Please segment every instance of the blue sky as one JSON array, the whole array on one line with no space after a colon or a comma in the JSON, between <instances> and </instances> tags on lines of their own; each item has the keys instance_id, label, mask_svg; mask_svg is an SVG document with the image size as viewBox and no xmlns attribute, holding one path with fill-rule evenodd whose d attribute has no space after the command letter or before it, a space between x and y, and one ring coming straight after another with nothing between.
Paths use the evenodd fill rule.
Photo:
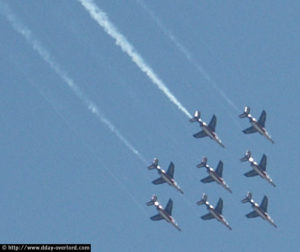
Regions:
<instances>
[{"instance_id":1,"label":"blue sky","mask_svg":"<svg viewBox=\"0 0 300 252\"><path fill-rule=\"evenodd\" d=\"M118 44L79 1L2 1L0 3L0 24L1 32L0 59L1 79L0 86L1 174L0 181L1 219L0 242L35 243L91 243L94 251L270 251L297 251L299 216L299 174L298 170L299 130L300 61L299 6L296 1L148 1L139 0L117 1L94 1L93 5L101 9L123 40ZM196 108L200 110L204 121L209 121L213 113L218 117L217 132L227 148L223 149L210 139L194 139L191 135L200 130L198 126L190 123L184 109L192 114ZM238 118L245 105L250 105L253 116L258 117L264 108L267 112L266 127L275 141L274 145L258 134L247 136L240 132L249 126L248 120ZM156 156L165 170L171 160L175 163L175 178L186 194L182 195L167 185L154 186L151 182L158 174L145 168ZM268 156L267 170L277 187L273 187L260 178L247 178L242 174L251 168L239 160L249 148L258 162L264 153ZM232 195L216 184L201 184L200 179L207 175L205 171L195 168L204 154L213 168L221 159L224 163L224 178L233 191ZM171 197L174 202L173 215L183 231L179 232L166 222L153 222L148 218L157 213L155 208L144 205L155 192L164 206ZM251 211L251 206L239 202L249 190L259 204L265 194L269 197L269 212L277 225L277 230L260 218L248 219L244 215ZM195 204L204 192L208 193L208 199L214 206L220 196L224 201L223 213L234 230L230 231L215 220L205 221L199 219L207 210ZM146 70L132 60L137 55L145 62ZM134 48L133 52L121 48L125 40ZM157 85L164 84L170 91L162 91ZM173 94L180 107L175 105L169 94Z\"/></svg>"}]
</instances>

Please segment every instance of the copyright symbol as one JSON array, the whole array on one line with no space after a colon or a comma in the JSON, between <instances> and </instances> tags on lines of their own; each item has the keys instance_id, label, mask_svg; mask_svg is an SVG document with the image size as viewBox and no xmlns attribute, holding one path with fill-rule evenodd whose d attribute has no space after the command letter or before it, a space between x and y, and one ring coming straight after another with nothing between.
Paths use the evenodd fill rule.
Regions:
<instances>
[{"instance_id":1,"label":"copyright symbol","mask_svg":"<svg viewBox=\"0 0 300 252\"><path fill-rule=\"evenodd\" d=\"M6 245L2 245L2 250L6 250L7 248L7 246Z\"/></svg>"}]
</instances>

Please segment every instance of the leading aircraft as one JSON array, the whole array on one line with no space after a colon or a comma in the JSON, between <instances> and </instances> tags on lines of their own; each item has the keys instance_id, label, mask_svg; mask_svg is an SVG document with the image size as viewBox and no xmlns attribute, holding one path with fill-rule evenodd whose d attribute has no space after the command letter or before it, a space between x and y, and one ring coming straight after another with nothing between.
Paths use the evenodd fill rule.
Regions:
<instances>
[{"instance_id":1,"label":"leading aircraft","mask_svg":"<svg viewBox=\"0 0 300 252\"><path fill-rule=\"evenodd\" d=\"M252 194L249 192L248 192L245 198L240 202L245 203L249 202L254 210L246 215L247 218L254 218L259 216L266 220L272 225L276 228L277 228L277 226L274 222L270 216L267 212L268 200L267 196L264 196L264 197L260 205L253 200L252 198Z\"/></svg>"},{"instance_id":2,"label":"leading aircraft","mask_svg":"<svg viewBox=\"0 0 300 252\"><path fill-rule=\"evenodd\" d=\"M222 178L223 166L223 162L220 160L216 169L217 170L215 170L208 165L207 162L207 157L203 157L202 162L196 166L199 168L205 167L206 168L209 175L200 181L204 183L209 183L215 181L222 186L231 193L232 193L232 191L226 183L224 179Z\"/></svg>"},{"instance_id":3,"label":"leading aircraft","mask_svg":"<svg viewBox=\"0 0 300 252\"><path fill-rule=\"evenodd\" d=\"M173 162L171 162L168 168L167 172L161 168L158 164L158 159L156 158L155 157L153 163L149 166L148 167L149 170L156 169L161 177L160 177L151 182L156 185L159 184L166 183L178 190L179 192L183 194L183 192L177 183L174 179L174 172L175 166Z\"/></svg>"},{"instance_id":4,"label":"leading aircraft","mask_svg":"<svg viewBox=\"0 0 300 252\"><path fill-rule=\"evenodd\" d=\"M223 205L223 201L220 197L216 207L214 208L207 200L207 196L204 192L202 198L202 199L195 204L201 205L205 204L209 212L208 214L202 216L201 218L204 220L209 220L214 218L225 225L228 229L232 230L232 229L227 221L222 214Z\"/></svg>"},{"instance_id":5,"label":"leading aircraft","mask_svg":"<svg viewBox=\"0 0 300 252\"><path fill-rule=\"evenodd\" d=\"M190 122L198 122L200 125L202 129L203 130L193 135L196 138L202 138L208 136L215 141L221 146L224 148L225 148L220 139L215 132L216 125L217 119L215 115L214 114L208 126L204 121L203 122L201 118L201 114L199 111L195 111L194 116L194 117L190 119Z\"/></svg>"},{"instance_id":6,"label":"leading aircraft","mask_svg":"<svg viewBox=\"0 0 300 252\"><path fill-rule=\"evenodd\" d=\"M244 113L240 114L239 116L240 118L244 118L247 117L252 125L252 126L242 131L246 134L250 134L253 133L258 132L262 135L263 135L270 141L274 144L274 142L269 134L265 128L266 112L267 111L263 110L260 116L258 122L250 113L250 107L248 106L247 105L244 109Z\"/></svg>"},{"instance_id":7,"label":"leading aircraft","mask_svg":"<svg viewBox=\"0 0 300 252\"><path fill-rule=\"evenodd\" d=\"M159 213L158 214L151 217L150 218L151 220L156 221L164 219L168 222L172 224L177 230L181 231L180 227L178 225L175 220L172 216L173 201L170 198L165 208L162 207L158 201L156 195L153 195L150 201L145 204L148 206L154 205Z\"/></svg>"},{"instance_id":8,"label":"leading aircraft","mask_svg":"<svg viewBox=\"0 0 300 252\"><path fill-rule=\"evenodd\" d=\"M264 153L259 164L255 161L254 160L252 156L250 151L247 151L244 157L239 160L243 162L248 161L249 161L252 168L253 169L249 171L244 174L247 177L251 177L259 175L261 177L269 182L272 186L276 187L269 175L267 174L266 170L267 158L267 157Z\"/></svg>"}]
</instances>

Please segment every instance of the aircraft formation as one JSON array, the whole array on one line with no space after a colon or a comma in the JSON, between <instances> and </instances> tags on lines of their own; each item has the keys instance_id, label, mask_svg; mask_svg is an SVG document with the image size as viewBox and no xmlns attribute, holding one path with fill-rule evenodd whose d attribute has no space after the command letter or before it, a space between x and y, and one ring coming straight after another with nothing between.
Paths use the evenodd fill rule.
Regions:
<instances>
[{"instance_id":1,"label":"aircraft formation","mask_svg":"<svg viewBox=\"0 0 300 252\"><path fill-rule=\"evenodd\" d=\"M224 148L226 147L216 133L216 128L217 118L214 114L208 124L202 120L200 111L196 110L193 118L190 119L190 122L198 122L200 126L201 130L193 135L196 138L202 138L207 136ZM175 164L171 161L166 172L158 164L159 160L155 157L148 169L151 170L156 169L160 177L152 181L153 185L168 184L182 194L184 193L174 178ZM244 174L247 177L259 176L274 187L276 186L266 171L267 157L264 153L259 163L256 162L252 156L251 151L248 150L240 160L242 162L248 161L252 169ZM206 168L208 176L200 180L203 183L208 183L215 182L231 193L233 192L223 178L223 162L220 160L215 170L207 164L208 158L204 156L202 159L201 163L196 166L198 168ZM248 117L251 126L243 131L244 134L249 134L257 132L265 137L273 144L275 143L265 128L266 114L265 110L263 110L258 120L250 114L250 107L246 106L243 113L238 116L242 118ZM228 222L222 214L223 208L223 199L220 197L215 207L207 201L208 197L206 193L203 193L201 200L196 202L197 205L205 205L208 211L208 213L202 216L201 219L206 220L215 219L223 224L230 230L232 229ZM155 193L149 202L145 203L148 206L154 205L159 213L149 218L154 221L164 220L173 225L177 230L181 231L172 214L173 202L171 198L169 200L165 208L159 203L157 195ZM250 203L253 209L253 211L245 215L248 218L254 218L260 216L262 219L267 221L276 228L278 227L267 212L268 202L268 197L265 195L260 205L253 200L251 192L248 192L245 198L240 201L243 203Z\"/></svg>"}]
</instances>

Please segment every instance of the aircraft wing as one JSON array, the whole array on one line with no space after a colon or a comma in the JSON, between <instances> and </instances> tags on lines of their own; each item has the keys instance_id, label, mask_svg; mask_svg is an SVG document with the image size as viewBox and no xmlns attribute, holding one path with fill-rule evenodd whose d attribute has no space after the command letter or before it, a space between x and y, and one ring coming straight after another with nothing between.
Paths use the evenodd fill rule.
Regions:
<instances>
[{"instance_id":1,"label":"aircraft wing","mask_svg":"<svg viewBox=\"0 0 300 252\"><path fill-rule=\"evenodd\" d=\"M159 178L152 181L152 183L156 185L161 184L167 182L161 177L159 177Z\"/></svg>"},{"instance_id":2,"label":"aircraft wing","mask_svg":"<svg viewBox=\"0 0 300 252\"><path fill-rule=\"evenodd\" d=\"M202 216L201 215L201 219L205 220L209 220L214 218L214 216L210 213L206 214Z\"/></svg>"},{"instance_id":3,"label":"aircraft wing","mask_svg":"<svg viewBox=\"0 0 300 252\"><path fill-rule=\"evenodd\" d=\"M266 112L267 111L263 110L259 118L258 123L263 127L265 127L266 113Z\"/></svg>"},{"instance_id":4,"label":"aircraft wing","mask_svg":"<svg viewBox=\"0 0 300 252\"><path fill-rule=\"evenodd\" d=\"M252 126L242 131L246 134L249 134L257 132L257 129L256 131L255 127Z\"/></svg>"},{"instance_id":5,"label":"aircraft wing","mask_svg":"<svg viewBox=\"0 0 300 252\"><path fill-rule=\"evenodd\" d=\"M260 162L259 166L261 170L265 171L266 169L267 158L265 154L264 153Z\"/></svg>"},{"instance_id":6,"label":"aircraft wing","mask_svg":"<svg viewBox=\"0 0 300 252\"><path fill-rule=\"evenodd\" d=\"M244 175L247 177L251 177L256 176L259 174L254 170L250 170L250 171L245 173Z\"/></svg>"},{"instance_id":7,"label":"aircraft wing","mask_svg":"<svg viewBox=\"0 0 300 252\"><path fill-rule=\"evenodd\" d=\"M195 138L202 138L207 136L207 135L203 130L193 135Z\"/></svg>"},{"instance_id":8,"label":"aircraft wing","mask_svg":"<svg viewBox=\"0 0 300 252\"><path fill-rule=\"evenodd\" d=\"M223 162L221 161L220 160L216 169L216 173L217 173L219 177L222 177L223 167Z\"/></svg>"},{"instance_id":9,"label":"aircraft wing","mask_svg":"<svg viewBox=\"0 0 300 252\"><path fill-rule=\"evenodd\" d=\"M213 176L208 175L210 176L204 177L206 178L201 179L201 182L205 183L209 183L214 181L215 180L211 177Z\"/></svg>"},{"instance_id":10,"label":"aircraft wing","mask_svg":"<svg viewBox=\"0 0 300 252\"><path fill-rule=\"evenodd\" d=\"M149 218L152 219L150 220L156 221L164 219L163 218L160 214L156 214L158 215L155 215Z\"/></svg>"},{"instance_id":11,"label":"aircraft wing","mask_svg":"<svg viewBox=\"0 0 300 252\"><path fill-rule=\"evenodd\" d=\"M245 216L248 218L254 218L259 216L259 214L255 211L253 211L249 213Z\"/></svg>"},{"instance_id":12,"label":"aircraft wing","mask_svg":"<svg viewBox=\"0 0 300 252\"><path fill-rule=\"evenodd\" d=\"M168 168L167 173L172 179L174 176L174 169L175 167L173 162L171 162Z\"/></svg>"},{"instance_id":13,"label":"aircraft wing","mask_svg":"<svg viewBox=\"0 0 300 252\"><path fill-rule=\"evenodd\" d=\"M214 114L208 126L210 129L211 130L215 132L216 125L217 119L215 115Z\"/></svg>"},{"instance_id":14,"label":"aircraft wing","mask_svg":"<svg viewBox=\"0 0 300 252\"><path fill-rule=\"evenodd\" d=\"M169 199L169 200L166 207L165 208L166 211L171 217L172 213L173 203L172 199Z\"/></svg>"},{"instance_id":15,"label":"aircraft wing","mask_svg":"<svg viewBox=\"0 0 300 252\"><path fill-rule=\"evenodd\" d=\"M264 196L264 197L260 205L260 208L265 212L267 212L268 200L267 196Z\"/></svg>"},{"instance_id":16,"label":"aircraft wing","mask_svg":"<svg viewBox=\"0 0 300 252\"><path fill-rule=\"evenodd\" d=\"M219 198L219 200L215 209L219 214L222 214L223 205L223 201L222 198Z\"/></svg>"}]
</instances>

